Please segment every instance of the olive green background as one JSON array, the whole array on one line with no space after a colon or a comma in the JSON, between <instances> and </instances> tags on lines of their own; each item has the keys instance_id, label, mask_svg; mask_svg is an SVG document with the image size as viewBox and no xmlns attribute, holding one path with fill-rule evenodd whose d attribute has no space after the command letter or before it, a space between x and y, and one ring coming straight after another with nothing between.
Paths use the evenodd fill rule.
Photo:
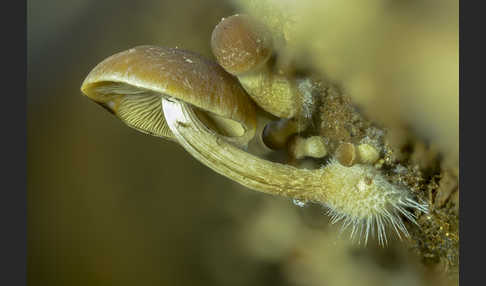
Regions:
<instances>
[{"instance_id":1,"label":"olive green background","mask_svg":"<svg viewBox=\"0 0 486 286\"><path fill-rule=\"evenodd\" d=\"M28 285L198 285L214 283L203 263L204 257L200 249L201 239L220 218L213 213L220 197L235 189L234 184L200 164L176 144L142 134L125 126L113 116L81 94L80 86L84 78L97 63L114 53L142 44L149 44L184 48L211 57L209 42L212 29L222 17L233 13L232 7L222 1L150 1L38 0L28 2L28 241Z\"/></svg>"}]
</instances>

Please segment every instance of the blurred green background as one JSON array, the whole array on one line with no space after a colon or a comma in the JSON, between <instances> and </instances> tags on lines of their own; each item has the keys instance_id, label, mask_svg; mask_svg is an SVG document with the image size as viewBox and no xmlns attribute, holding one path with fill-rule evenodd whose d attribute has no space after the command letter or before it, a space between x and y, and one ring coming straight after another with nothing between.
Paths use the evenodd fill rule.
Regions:
<instances>
[{"instance_id":1,"label":"blurred green background","mask_svg":"<svg viewBox=\"0 0 486 286\"><path fill-rule=\"evenodd\" d=\"M127 127L113 116L81 94L80 85L90 70L103 59L117 52L144 44L177 47L193 51L212 58L209 42L212 30L221 18L236 13L241 1L193 0L147 1L95 0L29 0L27 13L28 39L28 154L28 285L438 285L443 282L422 268L415 258L398 243L392 243L388 249L358 247L340 239L320 209L312 208L299 209L286 199L272 197L248 190L206 168L176 144L142 134Z\"/></svg>"},{"instance_id":2,"label":"blurred green background","mask_svg":"<svg viewBox=\"0 0 486 286\"><path fill-rule=\"evenodd\" d=\"M226 223L213 213L218 197L228 195L233 184L200 164L176 144L138 133L125 125L81 94L80 86L84 78L97 63L114 53L142 44L176 46L210 56L209 41L212 29L222 17L233 13L232 7L221 1L154 1L28 0L28 248L28 285L176 285L214 284L202 260L201 245L208 225Z\"/></svg>"}]
</instances>

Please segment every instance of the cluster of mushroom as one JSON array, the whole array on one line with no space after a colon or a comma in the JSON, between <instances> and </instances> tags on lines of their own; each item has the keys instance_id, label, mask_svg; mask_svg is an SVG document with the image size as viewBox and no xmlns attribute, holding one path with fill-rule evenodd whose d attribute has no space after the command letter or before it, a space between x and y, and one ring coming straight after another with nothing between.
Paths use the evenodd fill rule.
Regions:
<instances>
[{"instance_id":1,"label":"cluster of mushroom","mask_svg":"<svg viewBox=\"0 0 486 286\"><path fill-rule=\"evenodd\" d=\"M113 113L129 126L145 133L176 141L172 132L167 124L167 119L162 107L162 100L178 100L190 105L201 121L208 127L240 147L248 147L249 141L255 138L257 147L252 149L258 154L289 147L290 155L298 159L306 156L320 158L327 155L324 140L318 136L307 138L293 135L305 130L309 99L305 98L310 92L302 92L298 87L300 79L284 74L274 73L270 58L275 54L272 35L266 26L247 15L235 15L224 19L214 28L211 39L211 47L217 63L189 51L178 49L150 46L140 46L114 55L104 60L91 71L80 88L87 96Z\"/></svg>"},{"instance_id":2,"label":"cluster of mushroom","mask_svg":"<svg viewBox=\"0 0 486 286\"><path fill-rule=\"evenodd\" d=\"M175 141L198 160L215 171L245 186L258 191L287 197L304 202L311 201L325 205L337 220L343 219L346 224L353 223L353 232L359 229L367 235L376 223L379 235L384 235L381 227L381 218L406 234L406 229L399 217L400 212L413 222L413 215L404 208L409 207L425 210L423 206L412 201L407 193L387 182L370 166L362 166L354 163L371 163L378 158L378 152L368 146L343 145L336 153L327 167L314 170L302 169L286 164L269 161L256 156L259 152L286 148L295 159L306 157L322 158L328 155L325 138L318 136L303 137L298 134L306 129L308 120L312 116L314 100L313 84L309 78L299 78L275 71L272 59L275 55L272 36L264 25L246 15L235 15L224 19L215 27L211 39L211 47L217 62L206 59L197 54L179 49L150 46L140 46L114 55L101 62L90 72L81 87L82 92L114 114L129 126L145 133ZM344 198L343 194L353 196ZM354 204L342 204L346 201Z\"/></svg>"}]
</instances>

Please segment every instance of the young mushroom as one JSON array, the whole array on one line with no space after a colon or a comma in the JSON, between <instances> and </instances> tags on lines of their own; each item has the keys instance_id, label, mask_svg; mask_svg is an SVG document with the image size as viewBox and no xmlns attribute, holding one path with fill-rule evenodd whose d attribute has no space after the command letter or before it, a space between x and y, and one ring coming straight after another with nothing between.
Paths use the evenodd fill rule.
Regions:
<instances>
[{"instance_id":1,"label":"young mushroom","mask_svg":"<svg viewBox=\"0 0 486 286\"><path fill-rule=\"evenodd\" d=\"M289 143L289 152L292 157L296 159L301 159L305 157L320 158L325 157L328 153L326 147L326 143L323 137L319 136L313 136L306 138L299 136L294 136Z\"/></svg>"},{"instance_id":2,"label":"young mushroom","mask_svg":"<svg viewBox=\"0 0 486 286\"><path fill-rule=\"evenodd\" d=\"M348 167L352 166L356 163L357 159L357 154L355 145L351 143L341 143L336 150L334 155L336 160L342 165Z\"/></svg>"},{"instance_id":3,"label":"young mushroom","mask_svg":"<svg viewBox=\"0 0 486 286\"><path fill-rule=\"evenodd\" d=\"M222 19L220 23L214 28L211 38L211 47L214 55L218 63L228 72L236 76L244 88L256 103L264 110L280 118L291 118L297 115L299 111L298 101L298 92L294 84L285 76L274 73L268 63L273 53L273 41L271 33L266 26L250 16L237 14L227 18Z\"/></svg>"},{"instance_id":4,"label":"young mushroom","mask_svg":"<svg viewBox=\"0 0 486 286\"><path fill-rule=\"evenodd\" d=\"M372 146L368 144L364 143L357 146L351 143L341 143L336 150L334 156L337 161L342 165L348 167L352 166L357 163L367 164L371 164L375 162L379 158L379 154L377 150Z\"/></svg>"},{"instance_id":5,"label":"young mushroom","mask_svg":"<svg viewBox=\"0 0 486 286\"><path fill-rule=\"evenodd\" d=\"M360 162L366 164L371 164L375 162L379 159L379 153L376 148L369 144L364 143L357 146L357 154Z\"/></svg>"},{"instance_id":6,"label":"young mushroom","mask_svg":"<svg viewBox=\"0 0 486 286\"><path fill-rule=\"evenodd\" d=\"M190 104L201 120L208 126L228 137L239 146L245 146L254 136L256 127L255 108L254 104L242 88L236 79L227 73L217 64L194 53L178 49L150 46L139 46L116 54L99 63L88 75L82 85L81 89L88 97L109 110L129 126L142 132L169 139L173 139L173 134L167 126L161 103L163 98L169 100L180 100Z\"/></svg>"}]
</instances>

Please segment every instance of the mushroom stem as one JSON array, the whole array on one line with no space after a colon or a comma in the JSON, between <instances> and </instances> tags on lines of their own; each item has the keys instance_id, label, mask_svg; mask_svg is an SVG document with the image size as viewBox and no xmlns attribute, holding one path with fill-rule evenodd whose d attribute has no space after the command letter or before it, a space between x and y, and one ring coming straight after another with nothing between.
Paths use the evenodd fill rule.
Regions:
<instances>
[{"instance_id":1,"label":"mushroom stem","mask_svg":"<svg viewBox=\"0 0 486 286\"><path fill-rule=\"evenodd\" d=\"M314 191L326 185L319 182L323 179L326 180L325 169L312 171L304 169L300 169L290 166L261 159L248 153L232 144L233 138L221 136L208 128L200 121L190 106L182 102L163 99L162 103L167 123L181 146L198 160L218 173L231 179L249 188L266 193L310 201L317 201L322 200L321 195Z\"/></svg>"},{"instance_id":2,"label":"mushroom stem","mask_svg":"<svg viewBox=\"0 0 486 286\"><path fill-rule=\"evenodd\" d=\"M268 112L278 117L285 118L293 118L297 113L299 108L298 103L298 92L294 83L285 76L273 73L267 63L265 65L246 73L236 75L242 86L258 105Z\"/></svg>"},{"instance_id":3,"label":"mushroom stem","mask_svg":"<svg viewBox=\"0 0 486 286\"><path fill-rule=\"evenodd\" d=\"M388 182L379 171L368 165L357 164L348 168L332 160L327 166L315 170L301 169L291 166L264 160L250 154L236 147L225 137L219 135L201 123L190 106L183 102L161 99L167 124L182 147L198 160L218 173L231 179L251 189L270 194L282 196L305 202L310 201L320 203L328 207L333 223L342 220L344 221L343 227L352 226L351 236L359 235L364 237L366 244L369 234L377 231L379 243L384 245L387 241L385 229L387 225L392 226L399 238L401 233L408 237L407 230L402 220L402 215L415 224L415 214L406 208L411 208L427 213L427 206L414 201L407 189L397 187Z\"/></svg>"}]
</instances>

